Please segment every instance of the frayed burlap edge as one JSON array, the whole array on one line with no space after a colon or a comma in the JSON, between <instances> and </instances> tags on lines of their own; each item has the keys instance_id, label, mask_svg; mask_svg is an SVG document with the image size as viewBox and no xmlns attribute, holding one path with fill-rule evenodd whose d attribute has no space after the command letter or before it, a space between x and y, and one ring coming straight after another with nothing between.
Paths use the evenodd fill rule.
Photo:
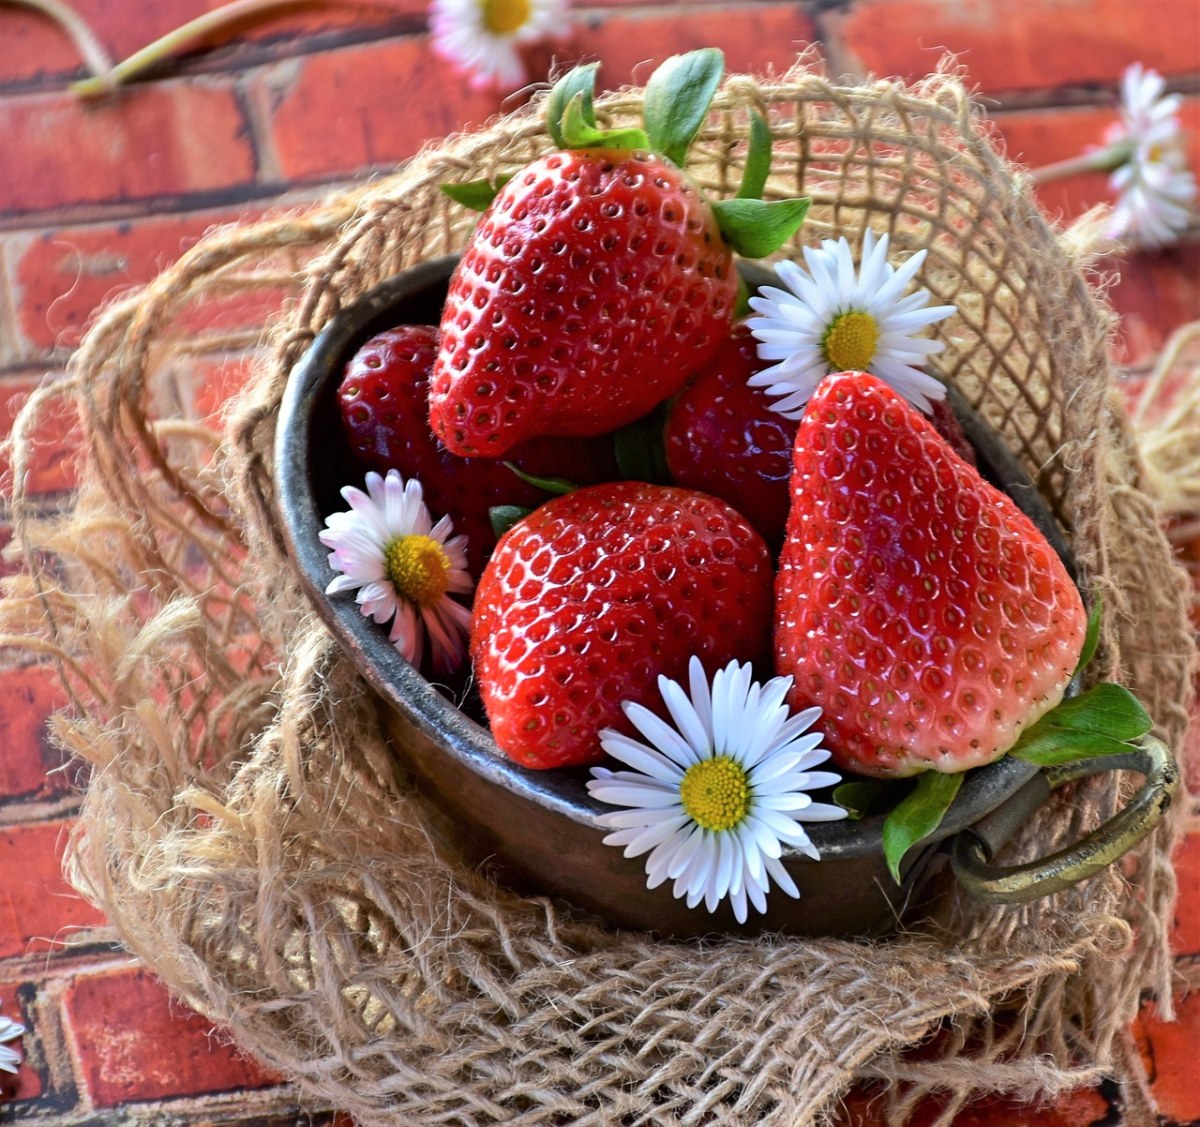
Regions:
<instances>
[{"instance_id":1,"label":"frayed burlap edge","mask_svg":"<svg viewBox=\"0 0 1200 1127\"><path fill-rule=\"evenodd\" d=\"M522 114L424 153L400 175L301 215L213 234L142 293L110 309L88 336L65 385L45 390L23 414L13 438L17 538L30 567L3 604L10 641L59 656L75 708L57 721L58 738L93 767L70 857L73 878L135 951L180 995L318 1101L336 1103L365 1125L435 1123L809 1123L831 1119L855 1079L886 1083L897 1119L930 1090L947 1094L947 1114L977 1091L1049 1096L1132 1064L1120 1041L1145 987L1170 1007L1171 822L1122 866L1046 902L987 910L948 897L941 913L893 939L870 944L770 937L667 944L616 932L548 901L519 898L439 850L430 813L398 774L367 689L314 617L283 551L272 505L269 447L285 375L325 319L384 275L461 244L471 220L435 190L440 180L477 178L522 163L547 145L535 116ZM1187 719L1193 656L1180 587L1105 360L1109 315L1085 282L1071 243L1052 232L994 148L959 83L941 74L911 90L887 83L846 89L801 69L772 84L731 77L696 148L696 176L712 192L729 192L737 179L746 106L769 110L777 143L771 191L815 198L805 237L888 229L899 252L931 247L921 282L961 311L946 327L942 369L1003 432L1067 524L1084 577L1109 607L1101 664L1144 699L1164 739L1178 748ZM304 281L232 420L193 419L171 382L189 354L244 347L246 338L196 337L195 308L231 294L294 291ZM89 459L73 512L39 518L20 487L43 412L66 399L79 410ZM1018 855L1054 848L1105 816L1119 801L1119 782L1106 777L1043 811L1015 848ZM601 112L619 122L638 109L637 92L606 98Z\"/></svg>"}]
</instances>

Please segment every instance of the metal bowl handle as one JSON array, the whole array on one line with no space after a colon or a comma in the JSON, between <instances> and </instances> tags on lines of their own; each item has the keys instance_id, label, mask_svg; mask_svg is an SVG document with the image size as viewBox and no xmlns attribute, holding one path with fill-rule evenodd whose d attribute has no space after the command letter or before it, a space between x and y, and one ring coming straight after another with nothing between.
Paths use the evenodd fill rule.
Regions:
<instances>
[{"instance_id":1,"label":"metal bowl handle","mask_svg":"<svg viewBox=\"0 0 1200 1127\"><path fill-rule=\"evenodd\" d=\"M1152 830L1169 807L1179 787L1179 771L1169 747L1152 736L1145 736L1126 753L1100 756L1046 768L1033 777L1002 806L953 838L951 860L959 882L975 897L993 903L1023 902L1053 894L1094 875L1130 850ZM1077 843L1036 861L1010 866L992 864L992 859L1008 840L1046 800L1052 791L1065 783L1109 770L1134 770L1144 775L1144 783L1121 810Z\"/></svg>"}]
</instances>

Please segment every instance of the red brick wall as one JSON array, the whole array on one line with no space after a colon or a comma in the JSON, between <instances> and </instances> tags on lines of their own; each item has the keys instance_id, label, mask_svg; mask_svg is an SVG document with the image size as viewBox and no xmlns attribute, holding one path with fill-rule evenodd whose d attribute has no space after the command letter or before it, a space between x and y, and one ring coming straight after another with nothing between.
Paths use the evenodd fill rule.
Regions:
<instances>
[{"instance_id":1,"label":"red brick wall","mask_svg":"<svg viewBox=\"0 0 1200 1127\"><path fill-rule=\"evenodd\" d=\"M335 184L391 169L431 138L485 120L513 103L469 90L430 54L422 2L395 0L387 5L307 8L245 25L102 102L82 103L65 90L83 72L69 43L50 24L20 9L0 5L0 434L7 431L19 402L47 375L55 377L100 304L153 276L214 224L258 216L278 202L304 200ZM294 1092L226 1047L207 1022L178 1005L120 947L100 916L70 890L58 872L62 846L78 807L79 770L63 760L46 739L45 719L63 702L52 672L23 654L0 654L0 1012L27 1022L27 1065L7 1088L16 1116L46 1123L133 1122L281 1124L296 1122ZM809 43L818 43L833 73L919 76L951 49L983 95L1011 155L1032 164L1061 159L1094 141L1111 117L1119 71L1135 59L1161 70L1185 96L1194 167L1200 166L1200 44L1194 0L1026 0L807 0L748 0L733 7L711 0L652 6L618 0L589 7L559 58L599 57L605 85L646 78L654 61L689 47L719 43L732 70L783 70ZM1145 367L1173 327L1200 314L1200 253L1193 243L1126 262L1112 293L1124 316L1118 354L1134 367ZM1180 1124L1200 1117L1194 1058L1200 1013L1189 1000L1182 1026L1166 1027L1149 1011L1139 1029L1166 1114ZM220 0L76 0L111 55L120 58ZM65 419L48 430L30 473L29 490L46 507L59 506L72 488L75 441ZM1186 982L1200 978L1200 839L1193 833L1180 859L1187 889L1176 936ZM1096 175L1045 189L1046 207L1068 218L1106 197L1104 177ZM1093 1123L1108 1114L1110 1092L1077 1094L1036 1123ZM1018 1122L1012 1106L991 1104L973 1122ZM262 311L233 307L221 315L253 322ZM0 545L9 539L7 509L0 509Z\"/></svg>"}]
</instances>

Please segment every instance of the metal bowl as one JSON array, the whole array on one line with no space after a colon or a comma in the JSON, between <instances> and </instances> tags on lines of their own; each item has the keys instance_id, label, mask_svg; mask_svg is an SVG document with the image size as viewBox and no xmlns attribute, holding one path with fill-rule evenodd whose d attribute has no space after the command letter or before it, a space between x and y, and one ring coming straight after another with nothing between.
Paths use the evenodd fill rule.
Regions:
<instances>
[{"instance_id":1,"label":"metal bowl","mask_svg":"<svg viewBox=\"0 0 1200 1127\"><path fill-rule=\"evenodd\" d=\"M1107 864L1144 834L1171 797L1171 756L1160 746L1092 770L1133 767L1148 776L1116 843L1107 825L1072 850L1025 868L1016 880L989 862L1005 836L1028 816L1060 780L1010 756L970 773L940 827L924 847L906 857L900 886L889 877L882 849L883 815L807 827L822 860L784 854L784 864L802 893L798 901L777 892L768 897L768 912L739 926L727 904L711 915L673 898L668 885L647 890L642 862L603 844L598 818L605 808L586 795L584 770L529 771L508 760L494 743L478 709L465 711L399 656L380 629L348 599L329 600L323 592L333 575L318 537L325 515L343 506L337 490L353 479L338 434L335 394L346 361L371 335L399 323L437 323L455 257L431 260L388 280L331 319L289 378L277 430L275 467L280 518L302 581L317 612L379 697L382 717L398 758L416 785L443 814L439 827L465 858L494 866L501 878L523 891L561 897L618 925L678 937L724 932L857 936L887 932L918 901L921 882L935 857L952 851L959 876L975 893L997 899L1027 899L1063 887ZM958 396L951 397L985 476L1006 491L1038 525L1075 574L1065 540L1033 484L1007 448Z\"/></svg>"}]
</instances>

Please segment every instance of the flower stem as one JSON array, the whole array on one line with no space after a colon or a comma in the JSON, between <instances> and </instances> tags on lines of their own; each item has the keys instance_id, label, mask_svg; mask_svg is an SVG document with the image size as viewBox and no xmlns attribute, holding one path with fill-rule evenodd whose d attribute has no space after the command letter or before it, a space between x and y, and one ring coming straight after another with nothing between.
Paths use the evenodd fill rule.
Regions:
<instances>
[{"instance_id":1,"label":"flower stem","mask_svg":"<svg viewBox=\"0 0 1200 1127\"><path fill-rule=\"evenodd\" d=\"M94 77L72 83L68 90L81 97L102 96L184 46L238 21L270 9L304 6L320 0L233 0L228 4L208 12L171 31ZM37 0L39 4L55 0Z\"/></svg>"},{"instance_id":2,"label":"flower stem","mask_svg":"<svg viewBox=\"0 0 1200 1127\"><path fill-rule=\"evenodd\" d=\"M37 11L58 25L72 41L88 69L95 75L102 75L112 68L112 61L87 22L72 8L62 0L0 0L0 5L5 3Z\"/></svg>"},{"instance_id":3,"label":"flower stem","mask_svg":"<svg viewBox=\"0 0 1200 1127\"><path fill-rule=\"evenodd\" d=\"M1039 185L1083 173L1095 171L1111 172L1129 159L1132 154L1132 144L1128 141L1117 141L1107 146L1030 171L1029 179L1032 184Z\"/></svg>"}]
</instances>

